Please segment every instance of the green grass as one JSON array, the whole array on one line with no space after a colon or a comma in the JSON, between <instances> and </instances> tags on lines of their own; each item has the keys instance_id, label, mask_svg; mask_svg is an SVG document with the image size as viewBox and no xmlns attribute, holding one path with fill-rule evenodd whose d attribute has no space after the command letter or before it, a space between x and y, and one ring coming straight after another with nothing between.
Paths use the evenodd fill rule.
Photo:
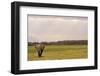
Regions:
<instances>
[{"instance_id":1,"label":"green grass","mask_svg":"<svg viewBox=\"0 0 100 76\"><path fill-rule=\"evenodd\" d=\"M46 45L46 46L43 52L42 57L39 58L35 49L34 46L28 46L28 61L37 60L53 60L68 59L74 59L87 58L88 56L88 52L87 45Z\"/></svg>"}]
</instances>

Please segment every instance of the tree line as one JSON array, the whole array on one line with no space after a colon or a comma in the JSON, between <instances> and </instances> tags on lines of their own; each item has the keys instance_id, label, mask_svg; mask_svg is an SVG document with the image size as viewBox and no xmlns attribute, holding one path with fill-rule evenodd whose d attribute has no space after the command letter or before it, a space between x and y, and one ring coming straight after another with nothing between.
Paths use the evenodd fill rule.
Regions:
<instances>
[{"instance_id":1,"label":"tree line","mask_svg":"<svg viewBox=\"0 0 100 76\"><path fill-rule=\"evenodd\" d=\"M49 45L87 45L88 44L88 40L62 40L64 41L60 41L50 42L41 42L42 44ZM37 44L39 44L39 42L28 42L29 47L30 46L33 46Z\"/></svg>"}]
</instances>

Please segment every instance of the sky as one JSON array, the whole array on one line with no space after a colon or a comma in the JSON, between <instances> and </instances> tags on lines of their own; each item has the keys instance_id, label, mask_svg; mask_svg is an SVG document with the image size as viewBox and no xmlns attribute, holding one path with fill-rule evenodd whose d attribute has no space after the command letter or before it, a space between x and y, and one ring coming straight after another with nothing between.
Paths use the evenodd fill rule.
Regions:
<instances>
[{"instance_id":1,"label":"sky","mask_svg":"<svg viewBox=\"0 0 100 76\"><path fill-rule=\"evenodd\" d=\"M28 18L28 42L41 42L45 41L48 42L55 41L70 40L87 40L88 38L88 17L79 17L75 16L77 17L73 16L53 16L37 15L28 15L27 18L28 16L27 20Z\"/></svg>"}]
</instances>

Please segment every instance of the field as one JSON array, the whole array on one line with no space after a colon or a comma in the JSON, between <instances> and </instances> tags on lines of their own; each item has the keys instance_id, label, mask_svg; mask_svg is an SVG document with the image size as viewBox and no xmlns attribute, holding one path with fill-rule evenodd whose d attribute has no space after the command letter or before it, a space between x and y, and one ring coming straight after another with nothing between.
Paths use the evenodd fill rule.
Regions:
<instances>
[{"instance_id":1,"label":"field","mask_svg":"<svg viewBox=\"0 0 100 76\"><path fill-rule=\"evenodd\" d=\"M34 47L35 46L28 46L28 61L39 60L53 60L68 59L76 59L87 58L88 56L88 52L87 45L46 45L46 46L43 52L42 57L39 58L37 54L37 52Z\"/></svg>"}]
</instances>

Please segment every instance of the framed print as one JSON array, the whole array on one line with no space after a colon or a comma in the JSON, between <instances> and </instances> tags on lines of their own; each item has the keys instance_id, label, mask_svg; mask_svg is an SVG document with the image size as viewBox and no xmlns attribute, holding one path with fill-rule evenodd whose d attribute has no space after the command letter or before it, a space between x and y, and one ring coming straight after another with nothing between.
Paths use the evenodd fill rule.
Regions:
<instances>
[{"instance_id":1,"label":"framed print","mask_svg":"<svg viewBox=\"0 0 100 76\"><path fill-rule=\"evenodd\" d=\"M12 40L11 45L11 72L14 74L36 73L50 72L69 71L78 70L82 70L97 69L97 7L95 6L87 6L75 5L55 4L41 3L21 2L12 2L11 5L11 36Z\"/></svg>"}]
</instances>

